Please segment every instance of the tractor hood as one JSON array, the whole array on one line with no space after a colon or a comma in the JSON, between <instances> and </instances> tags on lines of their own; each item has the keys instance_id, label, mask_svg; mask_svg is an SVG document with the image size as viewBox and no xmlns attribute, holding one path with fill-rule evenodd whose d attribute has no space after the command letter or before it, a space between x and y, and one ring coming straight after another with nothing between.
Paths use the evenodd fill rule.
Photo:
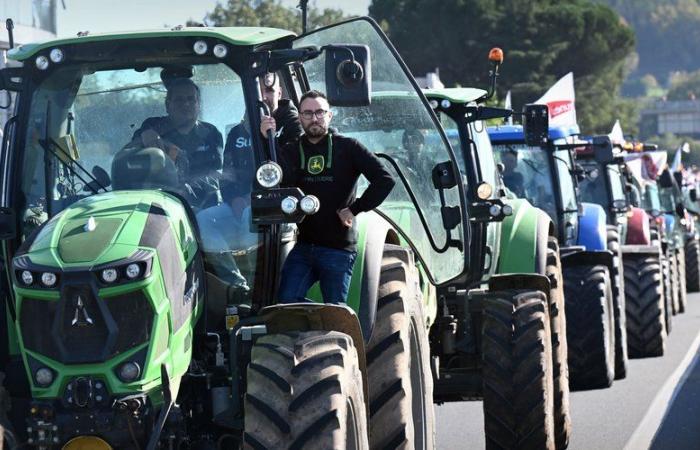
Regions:
<instances>
[{"instance_id":1,"label":"tractor hood","mask_svg":"<svg viewBox=\"0 0 700 450\"><path fill-rule=\"evenodd\" d=\"M138 249L154 247L153 243L159 234L163 234L163 225L169 223L176 240L187 254L186 248L196 243L184 208L178 199L162 191L147 191L117 191L92 196L76 202L44 224L38 233L23 244L20 253L29 257L33 264L52 267L94 266L131 257Z\"/></svg>"}]
</instances>

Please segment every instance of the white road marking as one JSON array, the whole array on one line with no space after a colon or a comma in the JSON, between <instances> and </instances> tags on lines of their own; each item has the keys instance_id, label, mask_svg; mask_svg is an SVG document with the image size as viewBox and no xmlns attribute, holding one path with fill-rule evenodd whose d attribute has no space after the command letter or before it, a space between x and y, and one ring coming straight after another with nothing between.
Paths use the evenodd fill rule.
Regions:
<instances>
[{"instance_id":1,"label":"white road marking","mask_svg":"<svg viewBox=\"0 0 700 450\"><path fill-rule=\"evenodd\" d=\"M677 392L684 382L688 375L687 369L692 365L699 356L697 353L700 346L700 333L698 333L680 364L667 380L659 391L650 405L644 417L631 436L623 450L644 450L649 449L654 438L668 411L669 406L675 398Z\"/></svg>"}]
</instances>

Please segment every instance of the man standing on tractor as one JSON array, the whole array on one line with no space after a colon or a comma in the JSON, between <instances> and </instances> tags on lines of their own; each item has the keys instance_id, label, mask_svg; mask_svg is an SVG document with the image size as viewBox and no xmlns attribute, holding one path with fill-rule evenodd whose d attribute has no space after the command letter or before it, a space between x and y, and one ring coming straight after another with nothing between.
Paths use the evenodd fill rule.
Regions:
<instances>
[{"instance_id":1,"label":"man standing on tractor","mask_svg":"<svg viewBox=\"0 0 700 450\"><path fill-rule=\"evenodd\" d=\"M354 261L356 257L357 232L355 226L355 216L378 207L389 194L395 181L376 156L356 140L329 132L329 125L333 115L326 97L322 92L312 90L302 96L300 102L300 118L305 134L297 140L283 147L280 152L280 161L284 169L284 183L301 188L307 194L315 195L320 200L320 209L316 214L309 216L300 224L297 243L288 256L282 269L278 299L283 303L304 301L307 291L318 280L325 303L343 303L347 300ZM276 120L272 117L264 117L261 124L261 131L265 136L268 130L276 131ZM362 197L356 198L356 185L361 174L370 182Z\"/></svg>"}]
</instances>

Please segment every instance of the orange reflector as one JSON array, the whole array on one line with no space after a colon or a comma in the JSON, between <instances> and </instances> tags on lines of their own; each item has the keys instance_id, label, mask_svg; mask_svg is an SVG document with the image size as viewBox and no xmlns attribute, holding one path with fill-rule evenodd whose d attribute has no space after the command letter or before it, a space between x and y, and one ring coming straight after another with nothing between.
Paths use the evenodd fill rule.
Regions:
<instances>
[{"instance_id":1,"label":"orange reflector","mask_svg":"<svg viewBox=\"0 0 700 450\"><path fill-rule=\"evenodd\" d=\"M503 62L504 58L504 54L502 50L502 49L495 47L490 50L489 55L489 61L500 64Z\"/></svg>"},{"instance_id":2,"label":"orange reflector","mask_svg":"<svg viewBox=\"0 0 700 450\"><path fill-rule=\"evenodd\" d=\"M67 443L63 446L63 450L113 450L111 446L106 442L100 438L93 436L80 436L72 439Z\"/></svg>"}]
</instances>

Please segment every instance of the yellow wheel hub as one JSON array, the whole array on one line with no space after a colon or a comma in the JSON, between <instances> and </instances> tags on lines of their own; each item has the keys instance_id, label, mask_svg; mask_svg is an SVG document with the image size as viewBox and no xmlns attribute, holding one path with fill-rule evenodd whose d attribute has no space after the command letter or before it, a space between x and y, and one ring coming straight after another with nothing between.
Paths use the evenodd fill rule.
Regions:
<instances>
[{"instance_id":1,"label":"yellow wheel hub","mask_svg":"<svg viewBox=\"0 0 700 450\"><path fill-rule=\"evenodd\" d=\"M72 439L67 443L63 446L63 450L112 450L112 447L106 442L100 438L92 436L80 436Z\"/></svg>"}]
</instances>

